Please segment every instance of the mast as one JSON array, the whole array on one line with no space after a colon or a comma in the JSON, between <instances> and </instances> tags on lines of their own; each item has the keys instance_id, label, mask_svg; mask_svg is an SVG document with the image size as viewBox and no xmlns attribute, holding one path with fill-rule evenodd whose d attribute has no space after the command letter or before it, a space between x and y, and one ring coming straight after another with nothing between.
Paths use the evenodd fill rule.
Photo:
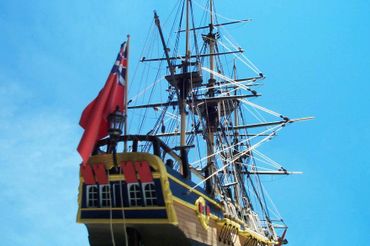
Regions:
<instances>
[{"instance_id":1,"label":"mast","mask_svg":"<svg viewBox=\"0 0 370 246\"><path fill-rule=\"evenodd\" d=\"M183 177L189 179L191 175L188 162L188 150L189 146L186 145L186 111L187 97L189 93L190 88L190 84L198 83L198 86L201 85L202 80L200 74L196 72L189 71L189 67L192 63L191 61L189 37L190 33L190 24L189 20L190 10L190 0L183 0L186 1L186 28L185 57L184 61L180 65L172 64L171 59L168 54L168 49L165 42L161 28L160 23L158 16L155 11L155 22L158 28L160 34L161 40L170 72L170 76L165 77L168 82L176 89L178 100L178 104L180 115L180 145L176 148L180 150L180 152L182 163L182 173ZM182 73L175 74L176 66L182 67Z\"/></svg>"},{"instance_id":2,"label":"mast","mask_svg":"<svg viewBox=\"0 0 370 246\"><path fill-rule=\"evenodd\" d=\"M125 112L124 129L124 135L127 136L128 124L127 126L128 118L127 120L128 106L128 75L129 55L130 35L127 35L127 55L126 60L127 58L126 71L126 75L125 73L126 81L126 87L124 92L125 94L124 102ZM124 141L124 152L127 152L127 141Z\"/></svg>"},{"instance_id":3,"label":"mast","mask_svg":"<svg viewBox=\"0 0 370 246\"><path fill-rule=\"evenodd\" d=\"M185 56L185 60L186 66L190 56L189 43L189 36L190 30L189 23L190 5L190 0L186 0L186 47L185 52L186 52ZM186 67L187 69L187 66L183 67L185 68Z\"/></svg>"},{"instance_id":4,"label":"mast","mask_svg":"<svg viewBox=\"0 0 370 246\"><path fill-rule=\"evenodd\" d=\"M188 92L188 85L190 81L182 77L182 82L180 83L179 92L179 98L180 124L180 153L182 161L182 173L185 178L190 178L190 173L188 161L188 155L187 157L188 152L186 144L186 105L186 99ZM189 42L189 16L190 0L186 0L186 31L185 56L185 60L182 65L183 67L183 74L186 74L188 71L188 66L190 57Z\"/></svg>"},{"instance_id":5,"label":"mast","mask_svg":"<svg viewBox=\"0 0 370 246\"><path fill-rule=\"evenodd\" d=\"M238 179L238 173L242 172L241 171L241 169L240 164L235 164L234 171L234 176L235 182L239 183L241 181L239 180ZM238 107L236 107L234 111L234 126L236 126L236 128L239 124L238 113ZM238 184L235 187L235 199L237 202L237 204L240 200L239 193L240 195L240 188ZM235 131L234 132L234 144L237 144L239 141L238 136L239 138L239 131L237 130ZM237 76L236 72L237 72L235 60L234 61L233 70L234 78L234 82L237 78ZM234 96L237 96L237 90L234 91ZM238 145L236 145L235 148L236 151L238 151Z\"/></svg>"},{"instance_id":6,"label":"mast","mask_svg":"<svg viewBox=\"0 0 370 246\"><path fill-rule=\"evenodd\" d=\"M213 165L214 165L213 157L214 151L214 131L216 127L215 125L217 121L214 120L214 116L213 114L215 110L213 106L208 106L207 110L208 114L206 115L207 119L208 140L207 143L207 156L209 156L207 160L207 166L205 170L205 175L206 179L209 175L211 175L214 169ZM209 33L206 38L209 40L206 40L209 45L210 52L209 61L211 71L214 71L214 66L215 36L213 33L214 26L213 25L214 20L213 19L213 0L210 0L209 9L210 7L210 16ZM214 87L215 81L213 73L210 73L210 77L207 85L208 87L208 97L214 97ZM206 183L206 190L210 195L214 194L213 179L208 179Z\"/></svg>"},{"instance_id":7,"label":"mast","mask_svg":"<svg viewBox=\"0 0 370 246\"><path fill-rule=\"evenodd\" d=\"M180 121L181 121L180 126L180 145L183 149L186 145L186 111L185 113L186 99L187 91L186 87L186 83L183 83L180 89L179 108L181 116ZM189 14L189 10L190 0L186 0L186 31L185 52L185 60L183 64L183 73L186 73L188 70L188 64L190 55L189 44Z\"/></svg>"}]
</instances>

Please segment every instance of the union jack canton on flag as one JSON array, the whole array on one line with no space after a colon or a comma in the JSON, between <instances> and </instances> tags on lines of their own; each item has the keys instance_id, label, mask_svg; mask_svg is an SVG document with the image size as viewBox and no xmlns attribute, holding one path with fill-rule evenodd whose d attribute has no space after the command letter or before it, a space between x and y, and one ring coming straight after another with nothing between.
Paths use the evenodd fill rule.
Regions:
<instances>
[{"instance_id":1,"label":"union jack canton on flag","mask_svg":"<svg viewBox=\"0 0 370 246\"><path fill-rule=\"evenodd\" d=\"M116 61L111 71L112 74L116 74L117 76L117 82L124 86L126 85L126 81L127 63L127 42L125 42L121 44L120 52L118 53Z\"/></svg>"}]
</instances>

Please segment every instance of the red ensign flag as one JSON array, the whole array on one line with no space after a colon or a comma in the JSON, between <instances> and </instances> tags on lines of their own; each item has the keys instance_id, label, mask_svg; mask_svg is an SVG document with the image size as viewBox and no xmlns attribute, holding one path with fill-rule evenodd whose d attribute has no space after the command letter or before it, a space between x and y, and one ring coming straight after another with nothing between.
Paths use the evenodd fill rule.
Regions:
<instances>
[{"instance_id":1,"label":"red ensign flag","mask_svg":"<svg viewBox=\"0 0 370 246\"><path fill-rule=\"evenodd\" d=\"M124 110L124 98L126 87L127 54L127 44L125 41L121 46L120 52L103 88L98 95L84 110L81 116L80 123L81 126L84 130L84 132L77 149L83 160L83 165L85 165L93 150L97 141L102 138L108 135L109 122L108 121L108 115L114 112L117 106L122 113Z\"/></svg>"}]
</instances>

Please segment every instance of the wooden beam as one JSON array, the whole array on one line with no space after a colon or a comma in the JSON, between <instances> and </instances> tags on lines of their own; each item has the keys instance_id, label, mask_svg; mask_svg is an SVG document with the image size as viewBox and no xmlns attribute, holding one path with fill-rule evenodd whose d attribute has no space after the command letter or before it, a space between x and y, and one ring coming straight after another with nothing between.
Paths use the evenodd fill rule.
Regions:
<instances>
[{"instance_id":1,"label":"wooden beam","mask_svg":"<svg viewBox=\"0 0 370 246\"><path fill-rule=\"evenodd\" d=\"M286 120L280 121L269 122L263 123L258 123L246 125L236 126L232 126L228 127L228 131L235 130L251 128L254 128L270 126L282 124L292 123L295 122L309 120L313 119L315 117L304 117L306 118L302 118L290 119L286 118ZM158 134L156 136L160 137L175 136L179 135L179 133L177 132L172 132L168 133ZM198 131L189 131L185 133L187 134L200 134L204 131L200 130L196 130ZM221 131L221 128L218 128L217 131ZM264 135L260 135L256 134L259 136L263 136Z\"/></svg>"},{"instance_id":2,"label":"wooden beam","mask_svg":"<svg viewBox=\"0 0 370 246\"><path fill-rule=\"evenodd\" d=\"M217 24L213 24L212 26L215 27L223 26L228 25L240 23L247 22L251 21L251 19L242 19L244 20L240 20L229 22ZM208 24L207 26L203 26L190 29L189 31L191 31L203 29L208 29L210 27ZM184 32L187 30L179 30L181 31L177 31L180 32Z\"/></svg>"},{"instance_id":3,"label":"wooden beam","mask_svg":"<svg viewBox=\"0 0 370 246\"><path fill-rule=\"evenodd\" d=\"M196 104L200 103L204 103L215 102L226 100L232 100L244 98L255 97L261 96L258 94L254 95L242 95L234 96L216 97L200 99L196 99L195 102ZM159 107L170 106L174 106L178 105L178 101L172 101L174 102L158 103L150 104L133 106L129 106L128 109L135 109L144 108ZM192 104L193 102L192 100L188 100L187 103L188 104Z\"/></svg>"},{"instance_id":4,"label":"wooden beam","mask_svg":"<svg viewBox=\"0 0 370 246\"><path fill-rule=\"evenodd\" d=\"M188 57L190 58L207 57L212 56L210 55L216 56L232 54L237 53L243 53L244 51L245 50L240 49L236 51L224 52L212 54L206 54L192 55ZM160 58L154 58L148 59L144 57L141 60L141 62L146 62L159 61L163 61L168 59L171 60L184 59L184 57L176 56L178 57Z\"/></svg>"},{"instance_id":5,"label":"wooden beam","mask_svg":"<svg viewBox=\"0 0 370 246\"><path fill-rule=\"evenodd\" d=\"M287 171L281 170L283 171L252 171L242 172L243 174L254 175L294 175L303 174L303 172L297 171Z\"/></svg>"}]
</instances>

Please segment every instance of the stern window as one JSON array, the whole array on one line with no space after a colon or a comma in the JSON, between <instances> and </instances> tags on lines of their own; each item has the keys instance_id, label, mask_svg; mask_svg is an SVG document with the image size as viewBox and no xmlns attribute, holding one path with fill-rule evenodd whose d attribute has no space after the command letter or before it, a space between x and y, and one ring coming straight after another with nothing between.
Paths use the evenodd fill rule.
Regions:
<instances>
[{"instance_id":1,"label":"stern window","mask_svg":"<svg viewBox=\"0 0 370 246\"><path fill-rule=\"evenodd\" d=\"M128 184L127 190L128 188L129 202L129 206L140 206L142 204L141 199L141 192L140 187L138 183L130 183L132 184Z\"/></svg>"},{"instance_id":2,"label":"stern window","mask_svg":"<svg viewBox=\"0 0 370 246\"><path fill-rule=\"evenodd\" d=\"M97 185L87 185L86 188L86 203L87 207L97 207L98 205L98 189Z\"/></svg>"},{"instance_id":3,"label":"stern window","mask_svg":"<svg viewBox=\"0 0 370 246\"><path fill-rule=\"evenodd\" d=\"M101 185L99 186L100 198L100 206L103 207L110 207L111 205L111 200L110 185Z\"/></svg>"},{"instance_id":4,"label":"stern window","mask_svg":"<svg viewBox=\"0 0 370 246\"><path fill-rule=\"evenodd\" d=\"M143 184L143 188L144 200L146 206L152 206L157 205L157 200L155 187L154 183L145 183L147 184Z\"/></svg>"}]
</instances>

